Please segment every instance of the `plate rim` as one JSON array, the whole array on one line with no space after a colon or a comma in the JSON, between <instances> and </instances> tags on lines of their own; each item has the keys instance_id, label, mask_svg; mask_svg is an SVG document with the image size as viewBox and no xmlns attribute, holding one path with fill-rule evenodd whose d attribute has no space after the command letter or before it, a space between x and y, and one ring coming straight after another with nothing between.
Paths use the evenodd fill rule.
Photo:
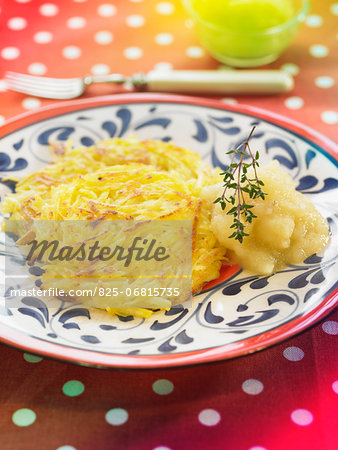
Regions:
<instances>
[{"instance_id":1,"label":"plate rim","mask_svg":"<svg viewBox=\"0 0 338 450\"><path fill-rule=\"evenodd\" d=\"M0 342L19 349L59 360L101 368L156 369L156 368L177 367L214 362L243 356L266 348L279 343L303 331L316 323L334 309L338 299L338 288L336 288L318 305L312 310L281 326L245 340L213 348L190 351L176 354L172 353L160 355L122 355L91 351L84 349L64 347L60 344L49 342L30 336L24 335L19 332L0 324ZM180 95L145 93L129 93L65 101L51 104L13 117L6 121L0 129L0 139L39 120L44 120L80 110L105 106L132 103L172 103L214 108L222 110L240 113L262 119L275 125L281 126L288 131L319 146L338 161L338 147L335 142L313 129L292 119L268 110L241 104L229 104L216 99ZM22 343L23 335L26 342Z\"/></svg>"}]
</instances>

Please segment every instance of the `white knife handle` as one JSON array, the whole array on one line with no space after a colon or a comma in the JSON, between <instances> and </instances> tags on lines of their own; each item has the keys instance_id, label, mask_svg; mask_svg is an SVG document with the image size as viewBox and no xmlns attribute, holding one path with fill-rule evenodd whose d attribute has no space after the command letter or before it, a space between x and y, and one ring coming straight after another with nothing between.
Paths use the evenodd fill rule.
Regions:
<instances>
[{"instance_id":1,"label":"white knife handle","mask_svg":"<svg viewBox=\"0 0 338 450\"><path fill-rule=\"evenodd\" d=\"M191 93L196 94L275 94L289 92L294 86L293 78L288 73L277 70L170 70L164 71L157 70L153 70L144 75L139 74L132 78L136 87L141 87L148 91L157 92Z\"/></svg>"}]
</instances>

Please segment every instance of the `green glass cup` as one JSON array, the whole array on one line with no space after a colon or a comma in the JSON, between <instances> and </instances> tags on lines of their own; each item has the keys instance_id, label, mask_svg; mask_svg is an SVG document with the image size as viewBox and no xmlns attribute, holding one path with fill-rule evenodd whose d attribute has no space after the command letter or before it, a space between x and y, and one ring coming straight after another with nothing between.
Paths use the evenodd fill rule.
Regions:
<instances>
[{"instance_id":1,"label":"green glass cup","mask_svg":"<svg viewBox=\"0 0 338 450\"><path fill-rule=\"evenodd\" d=\"M289 46L297 31L301 22L303 22L310 9L310 0L182 0L187 11L194 21L196 31L201 43L212 56L219 61L228 65L238 67L255 67L270 63L276 60L285 49Z\"/></svg>"}]
</instances>

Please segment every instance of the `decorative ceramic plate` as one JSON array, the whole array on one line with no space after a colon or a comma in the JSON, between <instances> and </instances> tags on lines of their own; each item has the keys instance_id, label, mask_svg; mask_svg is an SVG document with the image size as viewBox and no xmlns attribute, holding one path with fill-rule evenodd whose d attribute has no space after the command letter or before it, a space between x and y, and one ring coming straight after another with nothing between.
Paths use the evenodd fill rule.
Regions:
<instances>
[{"instance_id":1,"label":"decorative ceramic plate","mask_svg":"<svg viewBox=\"0 0 338 450\"><path fill-rule=\"evenodd\" d=\"M298 190L304 193L327 219L331 229L331 241L324 254L312 256L299 265L290 266L268 277L259 277L233 266L222 273L220 278L193 299L193 306L175 308L166 312L156 312L148 320L134 317L111 317L106 312L60 301L52 310L39 298L26 297L21 299L22 307L8 308L9 303L3 299L0 305L0 339L4 342L31 352L83 364L105 367L151 368L165 366L178 366L215 361L247 354L281 341L307 328L332 310L336 300L338 191L336 149L333 143L315 132L288 119L250 107L226 105L216 101L187 97L163 95L129 94L124 95L66 102L34 111L7 122L1 129L0 176L14 175L20 177L47 164L51 156L47 141L72 139L75 145L90 145L95 141L111 137L127 137L132 134L141 139L173 140L177 145L191 148L200 153L204 160L213 165L224 166L225 152L241 143L255 123L257 128L251 144L260 150L262 164L277 159L285 171L295 179ZM10 182L2 180L2 194L13 187Z\"/></svg>"}]
</instances>

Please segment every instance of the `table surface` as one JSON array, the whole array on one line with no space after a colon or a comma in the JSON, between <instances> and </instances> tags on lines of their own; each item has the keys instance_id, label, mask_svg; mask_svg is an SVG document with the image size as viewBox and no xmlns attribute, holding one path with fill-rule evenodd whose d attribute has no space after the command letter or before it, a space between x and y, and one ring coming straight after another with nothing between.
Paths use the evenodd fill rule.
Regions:
<instances>
[{"instance_id":1,"label":"table surface","mask_svg":"<svg viewBox=\"0 0 338 450\"><path fill-rule=\"evenodd\" d=\"M334 449L337 441L337 359L334 352L337 329L337 315L333 313L323 321L300 335L264 351L240 359L186 368L143 371L99 370L40 358L0 345L1 372L0 405L0 449L42 449L77 450L97 448L165 450L193 449L276 450ZM155 68L194 69L216 69L220 67L199 45L190 20L178 0L72 0L0 0L0 123L22 112L56 102L34 98L7 91L2 78L6 70L51 76L80 76L87 73L103 74L119 70L126 75ZM336 141L337 137L337 71L338 3L322 0L313 0L311 12L292 45L270 68L281 68L295 75L295 87L292 93L280 96L232 96L221 101L257 106L298 120ZM90 87L85 97L118 92L117 87Z\"/></svg>"}]
</instances>

